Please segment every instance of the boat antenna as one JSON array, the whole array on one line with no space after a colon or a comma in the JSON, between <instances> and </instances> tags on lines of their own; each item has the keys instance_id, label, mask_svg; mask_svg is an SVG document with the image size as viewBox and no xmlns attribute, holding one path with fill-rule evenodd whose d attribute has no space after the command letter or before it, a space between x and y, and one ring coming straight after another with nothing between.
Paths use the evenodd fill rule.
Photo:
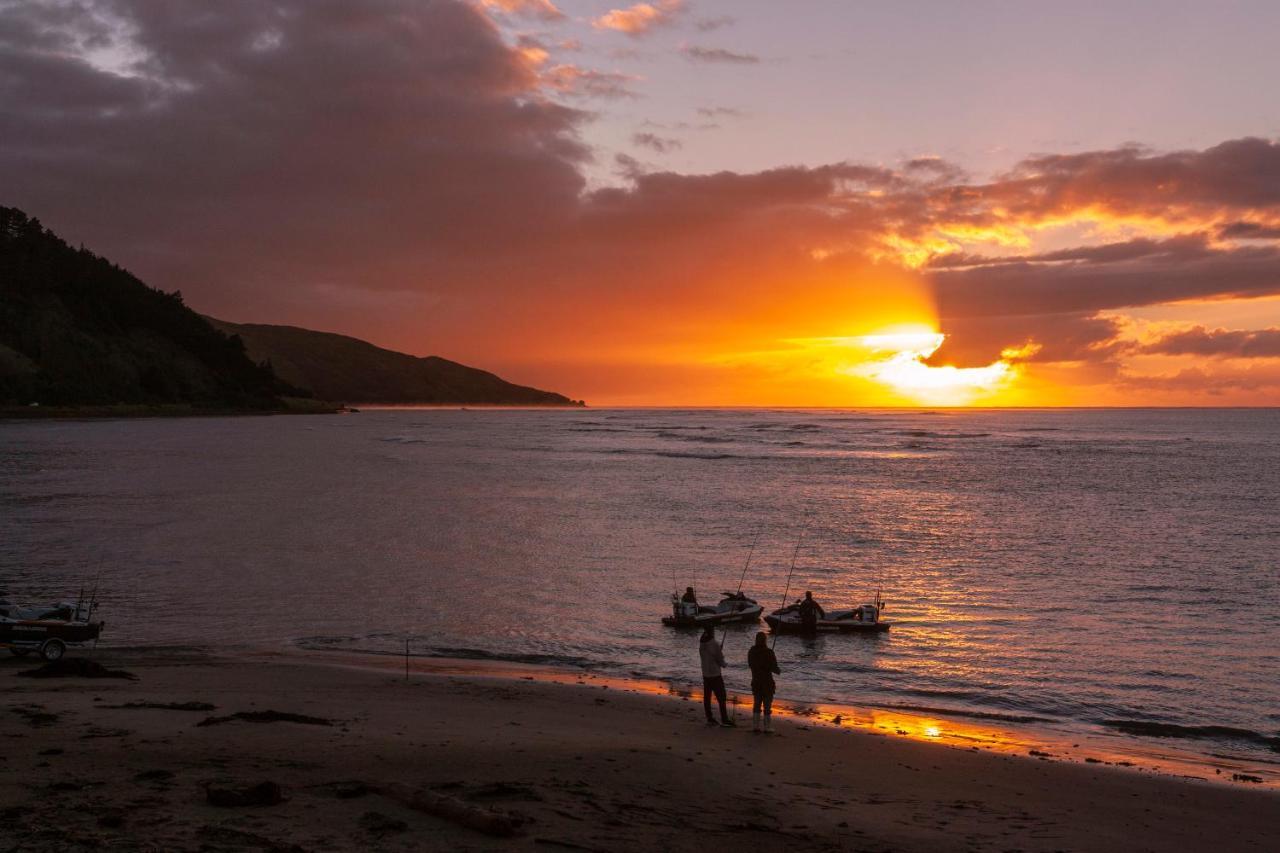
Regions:
<instances>
[{"instance_id":1,"label":"boat antenna","mask_svg":"<svg viewBox=\"0 0 1280 853\"><path fill-rule=\"evenodd\" d=\"M806 512L804 525L802 527L794 550L780 609L786 607L789 591L796 562L800 548L807 530L809 516ZM775 631L772 638L770 647L771 649L776 645L777 631Z\"/></svg>"}]
</instances>

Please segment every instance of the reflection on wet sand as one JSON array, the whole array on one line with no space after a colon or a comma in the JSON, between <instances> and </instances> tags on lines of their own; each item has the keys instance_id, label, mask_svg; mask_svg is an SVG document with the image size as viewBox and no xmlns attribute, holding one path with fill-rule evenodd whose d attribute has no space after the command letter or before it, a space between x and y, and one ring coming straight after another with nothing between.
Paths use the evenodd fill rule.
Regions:
<instances>
[{"instance_id":1,"label":"reflection on wet sand","mask_svg":"<svg viewBox=\"0 0 1280 853\"><path fill-rule=\"evenodd\" d=\"M1118 767L1211 781L1238 782L1280 790L1280 760L1273 764L1253 757L1216 753L1208 760L1201 754L1110 735L1101 729L1097 734L1057 733L1049 722L996 724L988 719L977 723L958 716L835 704L806 704L775 700L773 713L814 724L933 743L951 747L1033 757L1045 761L1057 760ZM587 672L507 662L332 651L258 652L257 656L281 657L320 664L402 671L412 675L475 676L591 686L644 694L675 697L688 702L699 699L693 686L675 682L621 678ZM728 692L733 715L750 716L751 693L744 689ZM806 641L806 651L820 656L824 637Z\"/></svg>"}]
</instances>

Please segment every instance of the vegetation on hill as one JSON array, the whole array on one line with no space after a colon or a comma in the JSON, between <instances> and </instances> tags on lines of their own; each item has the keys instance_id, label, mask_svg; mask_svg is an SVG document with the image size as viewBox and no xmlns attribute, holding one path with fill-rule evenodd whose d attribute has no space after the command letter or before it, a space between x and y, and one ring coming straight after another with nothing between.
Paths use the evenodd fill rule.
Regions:
<instances>
[{"instance_id":1,"label":"vegetation on hill","mask_svg":"<svg viewBox=\"0 0 1280 853\"><path fill-rule=\"evenodd\" d=\"M166 293L149 287L124 270L83 248L75 249L18 209L0 207L0 403L47 406L186 405L223 409L272 409L282 407L281 396L298 393L278 378L268 364L252 362L240 340L213 328L204 318L184 305L180 293Z\"/></svg>"},{"instance_id":2,"label":"vegetation on hill","mask_svg":"<svg viewBox=\"0 0 1280 853\"><path fill-rule=\"evenodd\" d=\"M419 357L380 348L356 338L281 325L235 324L208 318L214 326L243 340L251 359L270 363L281 378L323 399L346 403L520 405L533 406L582 405L562 395L510 383L493 374L438 357Z\"/></svg>"}]
</instances>

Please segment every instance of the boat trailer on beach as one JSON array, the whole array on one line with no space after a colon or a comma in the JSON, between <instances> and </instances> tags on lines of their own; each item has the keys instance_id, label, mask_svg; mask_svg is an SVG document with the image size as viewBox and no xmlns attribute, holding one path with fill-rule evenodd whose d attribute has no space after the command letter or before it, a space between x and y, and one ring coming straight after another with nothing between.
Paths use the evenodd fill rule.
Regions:
<instances>
[{"instance_id":1,"label":"boat trailer on beach","mask_svg":"<svg viewBox=\"0 0 1280 853\"><path fill-rule=\"evenodd\" d=\"M97 605L92 601L63 602L49 605L21 605L0 596L0 647L7 647L13 655L21 657L37 651L46 661L57 661L63 657L68 647L98 641L105 622L91 620Z\"/></svg>"}]
</instances>

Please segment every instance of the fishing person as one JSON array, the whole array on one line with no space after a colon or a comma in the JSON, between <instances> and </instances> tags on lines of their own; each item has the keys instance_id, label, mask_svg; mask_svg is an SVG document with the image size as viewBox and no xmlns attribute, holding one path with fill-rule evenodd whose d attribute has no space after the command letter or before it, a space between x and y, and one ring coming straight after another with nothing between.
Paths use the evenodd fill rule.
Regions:
<instances>
[{"instance_id":1,"label":"fishing person","mask_svg":"<svg viewBox=\"0 0 1280 853\"><path fill-rule=\"evenodd\" d=\"M697 600L694 587L688 586L680 601L684 603L690 603L697 606Z\"/></svg>"},{"instance_id":2,"label":"fishing person","mask_svg":"<svg viewBox=\"0 0 1280 853\"><path fill-rule=\"evenodd\" d=\"M705 628L700 640L699 651L703 681L703 704L708 726L717 724L712 714L711 697L713 692L718 702L720 718L719 726L732 727L736 724L728 717L726 706L727 695L721 668L727 665L723 653L722 645L716 641L714 627L709 625Z\"/></svg>"},{"instance_id":3,"label":"fishing person","mask_svg":"<svg viewBox=\"0 0 1280 853\"><path fill-rule=\"evenodd\" d=\"M814 599L811 591L806 591L804 600L799 605L799 610L801 622L801 633L808 635L817 634L817 622L819 618L825 618L825 612L818 602Z\"/></svg>"},{"instance_id":4,"label":"fishing person","mask_svg":"<svg viewBox=\"0 0 1280 853\"><path fill-rule=\"evenodd\" d=\"M748 663L751 673L751 687L753 699L753 732L772 733L771 717L773 697L777 688L773 676L781 673L774 651L768 646L768 636L763 632L757 632L755 642L748 654ZM763 729L760 723L763 709Z\"/></svg>"}]
</instances>

